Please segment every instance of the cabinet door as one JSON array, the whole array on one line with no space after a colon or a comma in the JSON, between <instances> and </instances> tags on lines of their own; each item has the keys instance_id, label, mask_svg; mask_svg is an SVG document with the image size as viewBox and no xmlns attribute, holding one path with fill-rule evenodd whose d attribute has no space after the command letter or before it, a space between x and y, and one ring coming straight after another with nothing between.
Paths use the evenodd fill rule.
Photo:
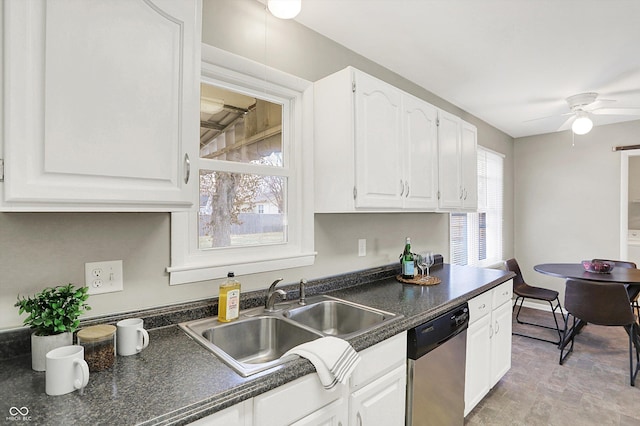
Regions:
<instances>
[{"instance_id":1,"label":"cabinet door","mask_svg":"<svg viewBox=\"0 0 640 426\"><path fill-rule=\"evenodd\" d=\"M349 425L368 426L380 425L391 426L402 426L405 422L406 384L406 365L403 365L360 389L352 393L349 420Z\"/></svg>"},{"instance_id":2,"label":"cabinet door","mask_svg":"<svg viewBox=\"0 0 640 426\"><path fill-rule=\"evenodd\" d=\"M510 303L504 303L492 311L492 322L493 332L491 346L491 380L490 387L492 387L504 376L511 366L512 321L512 308Z\"/></svg>"},{"instance_id":3,"label":"cabinet door","mask_svg":"<svg viewBox=\"0 0 640 426\"><path fill-rule=\"evenodd\" d=\"M459 118L443 111L438 111L438 140L439 162L439 207L443 209L459 209L462 205L463 191L461 169L461 122Z\"/></svg>"},{"instance_id":4,"label":"cabinet door","mask_svg":"<svg viewBox=\"0 0 640 426\"><path fill-rule=\"evenodd\" d=\"M406 187L402 173L402 164L401 159L404 154L401 138L401 91L364 73L355 72L355 133L356 137L355 146L356 208L379 208L402 207L401 195Z\"/></svg>"},{"instance_id":5,"label":"cabinet door","mask_svg":"<svg viewBox=\"0 0 640 426\"><path fill-rule=\"evenodd\" d=\"M437 197L438 179L437 128L436 124L437 110L434 106L411 96L403 96L403 125L404 133L403 138L406 148L403 150L405 154L403 171L406 184L404 192L404 207L411 209L432 210L437 208L438 202Z\"/></svg>"},{"instance_id":6,"label":"cabinet door","mask_svg":"<svg viewBox=\"0 0 640 426\"><path fill-rule=\"evenodd\" d=\"M463 208L467 211L473 211L477 210L478 204L477 193L478 195L477 178L477 131L475 126L462 121L461 132L461 157L463 188Z\"/></svg>"},{"instance_id":7,"label":"cabinet door","mask_svg":"<svg viewBox=\"0 0 640 426\"><path fill-rule=\"evenodd\" d=\"M326 406L320 409L306 417L292 424L292 426L348 426L348 405L345 399L341 398Z\"/></svg>"},{"instance_id":8,"label":"cabinet door","mask_svg":"<svg viewBox=\"0 0 640 426\"><path fill-rule=\"evenodd\" d=\"M4 106L8 118L5 122L5 168L4 199L8 207L33 205L72 210L80 205L89 210L167 210L191 205L191 197L185 181L188 173L187 155L194 159L197 154L200 51L200 3L196 0L105 1L93 0L57 0L53 2L37 1L5 1L5 89Z\"/></svg>"},{"instance_id":9,"label":"cabinet door","mask_svg":"<svg viewBox=\"0 0 640 426\"><path fill-rule=\"evenodd\" d=\"M488 367L491 361L491 315L485 315L469 325L467 332L466 365L465 376L465 406L464 415L466 416L482 399L490 391L490 372Z\"/></svg>"}]
</instances>

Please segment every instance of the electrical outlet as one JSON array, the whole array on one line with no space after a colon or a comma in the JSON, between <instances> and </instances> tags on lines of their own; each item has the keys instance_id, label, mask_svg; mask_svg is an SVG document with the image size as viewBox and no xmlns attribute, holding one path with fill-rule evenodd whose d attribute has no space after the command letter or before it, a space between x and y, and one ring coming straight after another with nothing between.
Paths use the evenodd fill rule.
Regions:
<instances>
[{"instance_id":1,"label":"electrical outlet","mask_svg":"<svg viewBox=\"0 0 640 426\"><path fill-rule=\"evenodd\" d=\"M366 239L359 239L358 242L358 256L363 257L361 256L366 256Z\"/></svg>"},{"instance_id":2,"label":"electrical outlet","mask_svg":"<svg viewBox=\"0 0 640 426\"><path fill-rule=\"evenodd\" d=\"M85 263L85 286L89 288L88 293L93 295L112 292L123 291L123 263L121 259L114 261L92 262Z\"/></svg>"}]
</instances>

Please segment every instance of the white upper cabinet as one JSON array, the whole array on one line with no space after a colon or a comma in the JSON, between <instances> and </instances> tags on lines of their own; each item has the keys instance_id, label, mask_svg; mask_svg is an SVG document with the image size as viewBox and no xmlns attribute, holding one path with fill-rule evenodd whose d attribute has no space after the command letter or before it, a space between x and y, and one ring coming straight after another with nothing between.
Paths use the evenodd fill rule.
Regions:
<instances>
[{"instance_id":1,"label":"white upper cabinet","mask_svg":"<svg viewBox=\"0 0 640 426\"><path fill-rule=\"evenodd\" d=\"M461 150L462 180L464 191L462 209L466 211L476 211L478 206L478 173L477 166L478 162L477 157L477 131L476 127L466 122L462 121L461 132Z\"/></svg>"},{"instance_id":2,"label":"white upper cabinet","mask_svg":"<svg viewBox=\"0 0 640 426\"><path fill-rule=\"evenodd\" d=\"M401 92L393 87L363 73L354 73L355 113L355 165L356 179L355 208L380 208L401 206L401 189L404 185L402 159L405 154L403 145L401 123Z\"/></svg>"},{"instance_id":3,"label":"white upper cabinet","mask_svg":"<svg viewBox=\"0 0 640 426\"><path fill-rule=\"evenodd\" d=\"M4 2L4 163L5 174L0 203L2 210L79 210L170 211L190 206L193 198L186 183L188 179L197 179L190 170L190 160L197 157L198 139L201 12L199 0L78 0L34 1L10 0Z\"/></svg>"},{"instance_id":4,"label":"white upper cabinet","mask_svg":"<svg viewBox=\"0 0 640 426\"><path fill-rule=\"evenodd\" d=\"M438 138L439 160L439 183L440 191L439 208L443 211L477 211L477 130L474 126L449 113L439 110Z\"/></svg>"},{"instance_id":5,"label":"white upper cabinet","mask_svg":"<svg viewBox=\"0 0 640 426\"><path fill-rule=\"evenodd\" d=\"M314 147L315 173L315 211L319 213L365 211L434 211L437 207L437 147L436 108L388 84L351 67L347 68L314 83L315 143Z\"/></svg>"},{"instance_id":6,"label":"white upper cabinet","mask_svg":"<svg viewBox=\"0 0 640 426\"><path fill-rule=\"evenodd\" d=\"M439 206L444 209L455 209L461 207L463 194L461 168L461 122L459 118L443 111L439 111L438 139L439 161L439 179L440 195Z\"/></svg>"},{"instance_id":7,"label":"white upper cabinet","mask_svg":"<svg viewBox=\"0 0 640 426\"><path fill-rule=\"evenodd\" d=\"M405 208L428 210L434 210L438 205L437 193L438 189L438 162L437 139L437 108L419 99L409 95L404 95L403 102L404 137L406 146L404 169L406 186L404 204Z\"/></svg>"}]
</instances>

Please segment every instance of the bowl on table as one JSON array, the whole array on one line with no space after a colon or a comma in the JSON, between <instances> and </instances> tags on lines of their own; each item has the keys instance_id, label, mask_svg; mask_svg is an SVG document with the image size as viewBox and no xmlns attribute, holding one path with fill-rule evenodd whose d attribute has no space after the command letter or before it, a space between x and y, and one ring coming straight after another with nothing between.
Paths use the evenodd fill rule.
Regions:
<instances>
[{"instance_id":1,"label":"bowl on table","mask_svg":"<svg viewBox=\"0 0 640 426\"><path fill-rule=\"evenodd\" d=\"M582 260L582 264L585 270L585 271L593 273L609 273L613 270L614 266L612 262L596 260Z\"/></svg>"}]
</instances>

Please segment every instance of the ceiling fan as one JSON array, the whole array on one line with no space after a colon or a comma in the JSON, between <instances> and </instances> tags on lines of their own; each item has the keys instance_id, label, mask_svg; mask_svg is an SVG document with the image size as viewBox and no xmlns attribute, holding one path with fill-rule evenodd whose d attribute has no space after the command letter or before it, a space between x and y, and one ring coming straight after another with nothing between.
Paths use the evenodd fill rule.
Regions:
<instances>
[{"instance_id":1,"label":"ceiling fan","mask_svg":"<svg viewBox=\"0 0 640 426\"><path fill-rule=\"evenodd\" d=\"M595 92L587 92L570 96L565 99L568 105L570 111L558 116L570 116L558 129L558 131L567 130L570 126L574 134L582 135L587 134L593 127L592 115L635 115L640 116L640 108L632 107L609 107L606 105L617 101L606 99L598 99L599 94ZM543 117L526 121L534 121L548 118L555 117L558 115L554 116Z\"/></svg>"}]
</instances>

